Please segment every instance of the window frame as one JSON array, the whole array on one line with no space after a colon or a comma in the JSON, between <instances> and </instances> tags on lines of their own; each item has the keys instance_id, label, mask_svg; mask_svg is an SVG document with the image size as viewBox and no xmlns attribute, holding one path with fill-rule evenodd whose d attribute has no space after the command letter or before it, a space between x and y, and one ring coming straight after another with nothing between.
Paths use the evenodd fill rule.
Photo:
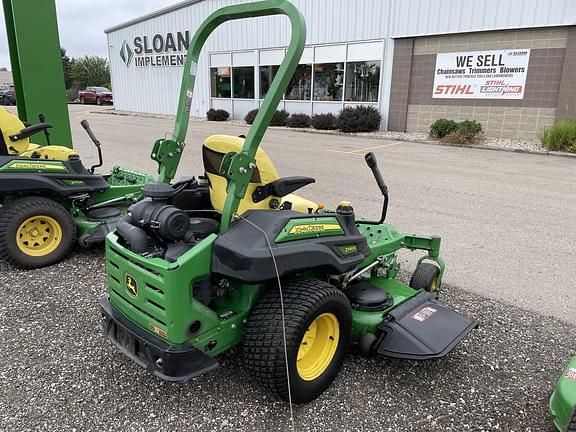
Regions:
<instances>
[{"instance_id":1,"label":"window frame","mask_svg":"<svg viewBox=\"0 0 576 432\"><path fill-rule=\"evenodd\" d=\"M256 71L259 67L258 65L244 66L234 66L230 66L231 74L231 98L229 99L236 100L241 100L246 101L257 100L256 95L257 97L257 88ZM252 74L253 92L254 96L252 98L242 97L235 97L234 73L234 69L241 69L244 68L252 68Z\"/></svg>"},{"instance_id":2,"label":"window frame","mask_svg":"<svg viewBox=\"0 0 576 432\"><path fill-rule=\"evenodd\" d=\"M356 60L352 61L345 61L345 75L343 89L343 97L344 103L355 104L379 104L380 102L381 89L382 67L382 60ZM378 79L377 84L378 84L377 93L376 91L377 96L375 101L367 101L347 100L346 98L348 79L349 79L348 72L348 66L357 63L374 63L378 70L378 74L377 75Z\"/></svg>"},{"instance_id":3,"label":"window frame","mask_svg":"<svg viewBox=\"0 0 576 432\"><path fill-rule=\"evenodd\" d=\"M233 83L232 80L232 73L231 66L210 66L209 69L209 77L210 89L209 93L211 99L226 100L224 101L231 100L232 100L233 91L232 88ZM212 81L212 69L222 69L220 68L225 68L229 69L230 73L230 97L224 97L212 96L212 88L213 90Z\"/></svg>"},{"instance_id":4,"label":"window frame","mask_svg":"<svg viewBox=\"0 0 576 432\"><path fill-rule=\"evenodd\" d=\"M313 70L312 83L312 102L321 103L334 103L343 104L344 100L344 92L346 80L347 61L341 61L339 62L331 62L313 63L312 66ZM320 65L338 65L343 64L342 76L341 93L341 99L335 100L324 100L315 98L316 82L316 70L315 66Z\"/></svg>"},{"instance_id":5,"label":"window frame","mask_svg":"<svg viewBox=\"0 0 576 432\"><path fill-rule=\"evenodd\" d=\"M313 98L314 72L314 63L312 62L310 63L299 63L298 66L306 66L310 67L310 97L307 99L290 99L286 98L286 91L283 95L283 100L286 102L294 102L296 103L307 102L311 103L314 102Z\"/></svg>"},{"instance_id":6,"label":"window frame","mask_svg":"<svg viewBox=\"0 0 576 432\"><path fill-rule=\"evenodd\" d=\"M264 99L269 90L271 84L277 73L280 66L281 65L275 64L260 64L257 66L258 70L258 100L261 101ZM276 67L277 69L275 73L274 72L274 77L268 86L268 91L267 89L266 94L263 95L262 90L262 81L261 68L273 68ZM282 96L282 100L284 100L285 95L283 92Z\"/></svg>"},{"instance_id":7,"label":"window frame","mask_svg":"<svg viewBox=\"0 0 576 432\"><path fill-rule=\"evenodd\" d=\"M371 105L379 106L382 102L383 78L385 57L386 53L383 51L380 58L372 58L348 60L348 54L345 59L334 61L316 61L314 56L308 61L298 64L310 66L311 70L310 99L287 99L285 91L282 95L281 101L283 104L290 103L307 103L312 105L312 111L315 104L338 105L343 108L352 105ZM260 68L267 67L280 66L280 64L265 62L260 64L260 53L272 49L287 49L280 47L268 47L243 50L217 51L209 53L209 57L214 54L226 54L229 59L227 65L221 64L214 66L209 62L209 70L213 68L226 67L230 69L230 81L231 89L229 98L213 97L210 90L210 99L225 101L229 101L233 104L234 100L245 101L255 101L258 108L265 97L261 91ZM350 101L346 100L346 89L348 82L348 65L352 63L361 63L363 62L375 62L379 68L377 99L374 101ZM316 73L315 66L321 64L338 64L342 64L344 69L343 73L342 96L340 100L317 100L314 98ZM234 83L233 74L234 68L241 68L243 67L252 67L254 76L254 98L248 98L234 97ZM318 47L325 47L337 45L345 45L347 54L351 46L358 44L376 42L382 42L384 50L386 45L386 39L367 39L369 40L353 41L338 43L314 44L305 47L314 50ZM240 65L234 66L232 59L234 53L246 52L251 51L255 53L255 60L253 65ZM211 74L210 76L210 88L211 86Z\"/></svg>"}]
</instances>

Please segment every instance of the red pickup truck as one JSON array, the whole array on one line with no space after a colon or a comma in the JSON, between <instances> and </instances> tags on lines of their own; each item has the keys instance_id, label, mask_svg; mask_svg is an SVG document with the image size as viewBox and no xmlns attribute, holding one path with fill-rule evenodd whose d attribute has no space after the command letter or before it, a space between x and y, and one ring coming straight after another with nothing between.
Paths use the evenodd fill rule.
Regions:
<instances>
[{"instance_id":1,"label":"red pickup truck","mask_svg":"<svg viewBox=\"0 0 576 432\"><path fill-rule=\"evenodd\" d=\"M109 104L113 104L113 99L112 92L108 88L102 87L87 87L86 90L82 90L78 92L78 97L81 104L90 103L94 103L98 105Z\"/></svg>"}]
</instances>

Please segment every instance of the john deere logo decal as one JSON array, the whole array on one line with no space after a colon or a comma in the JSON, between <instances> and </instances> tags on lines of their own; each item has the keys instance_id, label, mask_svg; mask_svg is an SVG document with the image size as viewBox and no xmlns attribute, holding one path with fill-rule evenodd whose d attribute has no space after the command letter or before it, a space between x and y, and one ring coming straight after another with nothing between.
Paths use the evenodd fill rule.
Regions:
<instances>
[{"instance_id":1,"label":"john deere logo decal","mask_svg":"<svg viewBox=\"0 0 576 432\"><path fill-rule=\"evenodd\" d=\"M288 234L291 235L295 235L313 233L321 233L327 231L341 231L341 226L338 224L307 224L303 225L297 225L291 228Z\"/></svg>"},{"instance_id":2,"label":"john deere logo decal","mask_svg":"<svg viewBox=\"0 0 576 432\"><path fill-rule=\"evenodd\" d=\"M0 169L1 171L8 170L34 171L41 170L67 171L64 165L60 162L49 162L51 161L43 162L31 162L11 161Z\"/></svg>"},{"instance_id":3,"label":"john deere logo decal","mask_svg":"<svg viewBox=\"0 0 576 432\"><path fill-rule=\"evenodd\" d=\"M138 295L138 286L136 281L133 277L128 274L126 274L125 279L125 284L127 292L132 296L135 297Z\"/></svg>"},{"instance_id":4,"label":"john deere logo decal","mask_svg":"<svg viewBox=\"0 0 576 432\"><path fill-rule=\"evenodd\" d=\"M127 67L129 66L131 62L134 55L133 51L132 50L126 41L124 41L120 50L120 56Z\"/></svg>"}]
</instances>

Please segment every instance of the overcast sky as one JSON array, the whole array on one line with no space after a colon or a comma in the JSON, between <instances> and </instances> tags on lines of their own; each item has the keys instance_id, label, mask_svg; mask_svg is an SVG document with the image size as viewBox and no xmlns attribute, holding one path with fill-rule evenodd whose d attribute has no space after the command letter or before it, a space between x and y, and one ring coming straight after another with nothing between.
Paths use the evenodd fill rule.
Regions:
<instances>
[{"instance_id":1,"label":"overcast sky","mask_svg":"<svg viewBox=\"0 0 576 432\"><path fill-rule=\"evenodd\" d=\"M60 43L67 51L69 57L79 57L85 55L95 55L107 57L106 37L103 30L113 26L173 4L179 3L181 0L56 0L59 30ZM2 17L0 21L0 67L7 67L11 71L3 11L0 7L0 13Z\"/></svg>"}]
</instances>

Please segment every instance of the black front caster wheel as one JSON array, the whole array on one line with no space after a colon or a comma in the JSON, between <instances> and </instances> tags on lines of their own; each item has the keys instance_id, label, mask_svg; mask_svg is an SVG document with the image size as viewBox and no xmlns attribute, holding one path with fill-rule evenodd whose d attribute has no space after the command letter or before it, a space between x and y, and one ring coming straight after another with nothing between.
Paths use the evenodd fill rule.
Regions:
<instances>
[{"instance_id":1,"label":"black front caster wheel","mask_svg":"<svg viewBox=\"0 0 576 432\"><path fill-rule=\"evenodd\" d=\"M412 275L409 286L415 289L421 289L434 294L438 293L440 287L438 283L438 279L440 272L439 268L433 264L427 263L420 263L416 268Z\"/></svg>"}]
</instances>

